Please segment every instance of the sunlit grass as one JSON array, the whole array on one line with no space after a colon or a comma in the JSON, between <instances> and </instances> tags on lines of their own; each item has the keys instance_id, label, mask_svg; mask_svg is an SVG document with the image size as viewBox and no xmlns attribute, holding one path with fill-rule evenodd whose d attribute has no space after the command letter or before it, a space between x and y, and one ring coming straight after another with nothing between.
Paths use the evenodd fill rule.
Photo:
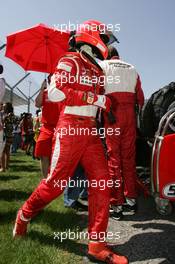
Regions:
<instances>
[{"instance_id":1,"label":"sunlit grass","mask_svg":"<svg viewBox=\"0 0 175 264\"><path fill-rule=\"evenodd\" d=\"M34 188L36 187L40 180L40 175L39 162L32 160L31 156L26 156L21 152L11 157L11 163L9 171L4 173L0 172L0 264L33 264L82 263L82 257L84 254L86 249L84 245L75 240L66 240L61 243L58 239L54 239L54 232L63 232L69 230L83 230L85 226L80 215L78 215L72 210L64 208L62 197L53 202L30 223L28 234L26 238L13 240L12 235L12 230L17 210L28 197Z\"/></svg>"}]
</instances>

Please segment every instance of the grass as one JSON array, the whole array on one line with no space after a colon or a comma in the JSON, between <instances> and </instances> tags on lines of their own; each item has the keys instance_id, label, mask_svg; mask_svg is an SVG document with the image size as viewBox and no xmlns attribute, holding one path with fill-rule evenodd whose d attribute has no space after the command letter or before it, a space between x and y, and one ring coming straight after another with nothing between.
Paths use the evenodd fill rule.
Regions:
<instances>
[{"instance_id":1,"label":"grass","mask_svg":"<svg viewBox=\"0 0 175 264\"><path fill-rule=\"evenodd\" d=\"M79 263L83 263L83 256L85 253L86 248L84 244L76 240L66 240L61 243L59 239L54 239L54 232L64 232L68 230L75 231L78 229L80 231L84 230L87 219L83 219L81 215L77 215L73 210L64 208L62 197L55 200L30 223L28 234L26 238L20 238L13 240L12 235L12 230L17 211L40 181L40 175L39 162L34 160L29 156L25 156L21 151L11 157L10 169L4 173L0 172L0 264L36 264Z\"/></svg>"}]
</instances>

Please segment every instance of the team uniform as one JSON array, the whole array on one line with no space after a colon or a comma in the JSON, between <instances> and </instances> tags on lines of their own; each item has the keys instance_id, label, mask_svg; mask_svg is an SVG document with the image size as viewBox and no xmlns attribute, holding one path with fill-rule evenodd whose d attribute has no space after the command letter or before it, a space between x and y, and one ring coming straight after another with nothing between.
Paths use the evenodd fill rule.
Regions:
<instances>
[{"instance_id":1,"label":"team uniform","mask_svg":"<svg viewBox=\"0 0 175 264\"><path fill-rule=\"evenodd\" d=\"M51 101L60 102L64 103L60 114L59 119L54 136L52 156L51 161L50 172L47 179L43 179L35 190L19 211L16 220L14 230L14 237L18 236L25 235L27 230L27 223L43 208L50 202L61 194L64 189L61 183L69 180L79 163L83 166L88 180L89 208L89 218L88 227L89 237L88 253L90 258L113 264L128 264L127 258L114 253L107 245L104 241L108 222L109 213L110 189L108 184L109 176L108 169L103 147L99 136L96 129L96 117L99 107L108 112L111 106L111 100L106 96L101 94L103 91L98 78L104 74L101 69L95 61L95 55L102 59L106 58L108 54L107 43L110 39L110 35L100 31L101 22L93 20L84 22L85 27L71 33L69 43L74 50L79 50L79 52L66 53L60 60L56 70L51 79L51 83L48 89L48 96ZM103 182L103 188L101 188L101 182ZM96 25L96 29L94 29L93 25Z\"/></svg>"},{"instance_id":2,"label":"team uniform","mask_svg":"<svg viewBox=\"0 0 175 264\"><path fill-rule=\"evenodd\" d=\"M133 199L137 198L136 183L136 175L135 152L136 130L136 104L141 107L144 105L144 97L139 76L135 69L132 65L117 59L113 59L104 61L99 64L103 69L106 77L105 88L105 94L107 94L111 100L113 113L116 118L116 122L113 126L113 128L120 128L120 135L106 135L106 142L108 150L108 158L109 156L108 164L110 175L116 182L117 179L117 188L113 188L111 202L114 205L122 205L125 201L125 197ZM106 118L105 123L106 129L111 126ZM110 76L111 80L106 78Z\"/></svg>"},{"instance_id":3,"label":"team uniform","mask_svg":"<svg viewBox=\"0 0 175 264\"><path fill-rule=\"evenodd\" d=\"M42 111L42 115L41 119L42 127L41 125L39 136L36 143L35 150L35 157L47 157L51 158L52 148L52 141L54 133L59 117L59 116L61 109L61 103L51 102L48 98L48 90L46 89L43 94Z\"/></svg>"},{"instance_id":4,"label":"team uniform","mask_svg":"<svg viewBox=\"0 0 175 264\"><path fill-rule=\"evenodd\" d=\"M89 187L89 231L90 235L97 235L101 232L106 232L108 220L109 203L110 191L106 182L106 187L103 191L99 189L99 181L103 179L105 183L109 178L107 165L102 144L98 135L94 136L90 133L86 135L80 134L74 135L66 134L61 136L61 129L77 128L81 129L82 128L91 130L96 127L95 117L97 113L98 107L94 105L88 105L87 103L83 103L81 98L84 91L90 91L100 94L100 85L95 85L91 82L92 76L97 76L101 74L100 69L85 59L83 60L78 53L69 54L59 61L57 69L51 80L51 84L48 90L49 98L56 101L60 101L64 100L65 105L64 110L60 115L58 125L54 136L53 151L50 172L47 179L42 181L30 197L21 208L24 219L30 219L35 215L50 202L61 194L63 190L57 185L55 188L55 183L62 180L68 180L69 178L74 172L79 162L81 163L85 170L89 181L96 180L97 182L97 187ZM63 71L66 76L77 76L77 82L72 84L68 83L62 84L63 80ZM80 77L87 76L89 77L89 82Z\"/></svg>"}]
</instances>

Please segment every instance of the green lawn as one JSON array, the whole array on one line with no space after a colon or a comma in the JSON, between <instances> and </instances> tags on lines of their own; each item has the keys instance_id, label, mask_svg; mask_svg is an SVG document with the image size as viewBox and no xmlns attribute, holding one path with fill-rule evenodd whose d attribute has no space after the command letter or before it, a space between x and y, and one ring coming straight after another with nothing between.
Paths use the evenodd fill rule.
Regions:
<instances>
[{"instance_id":1,"label":"green lawn","mask_svg":"<svg viewBox=\"0 0 175 264\"><path fill-rule=\"evenodd\" d=\"M53 202L30 223L28 235L24 240L20 238L13 240L12 235L12 230L17 210L28 197L40 179L39 161L33 161L30 156L25 156L21 153L17 153L11 157L11 163L9 171L4 173L0 172L0 264L33 264L80 263L84 263L82 256L84 255L86 250L85 241L67 240L61 243L58 239L54 239L54 232L63 232L68 230L75 231L78 227L79 231L84 230L87 221L86 216L77 215L73 210L64 208L62 197Z\"/></svg>"}]
</instances>

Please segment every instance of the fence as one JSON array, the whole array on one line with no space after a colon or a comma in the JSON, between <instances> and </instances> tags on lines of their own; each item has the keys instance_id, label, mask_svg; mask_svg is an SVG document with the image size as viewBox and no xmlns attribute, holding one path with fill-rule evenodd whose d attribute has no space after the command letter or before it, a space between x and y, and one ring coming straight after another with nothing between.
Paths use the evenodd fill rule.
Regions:
<instances>
[{"instance_id":1,"label":"fence","mask_svg":"<svg viewBox=\"0 0 175 264\"><path fill-rule=\"evenodd\" d=\"M13 105L15 109L15 114L19 114L23 112L31 112L33 115L35 111L34 100L40 89L40 86L36 81L34 77L34 73L27 73L16 64L7 58L5 56L5 46L7 46L0 41L0 62L4 67L4 72L3 77L5 78L6 82L6 87L5 100L3 101L10 101ZM40 74L39 81L40 83L42 74Z\"/></svg>"}]
</instances>

